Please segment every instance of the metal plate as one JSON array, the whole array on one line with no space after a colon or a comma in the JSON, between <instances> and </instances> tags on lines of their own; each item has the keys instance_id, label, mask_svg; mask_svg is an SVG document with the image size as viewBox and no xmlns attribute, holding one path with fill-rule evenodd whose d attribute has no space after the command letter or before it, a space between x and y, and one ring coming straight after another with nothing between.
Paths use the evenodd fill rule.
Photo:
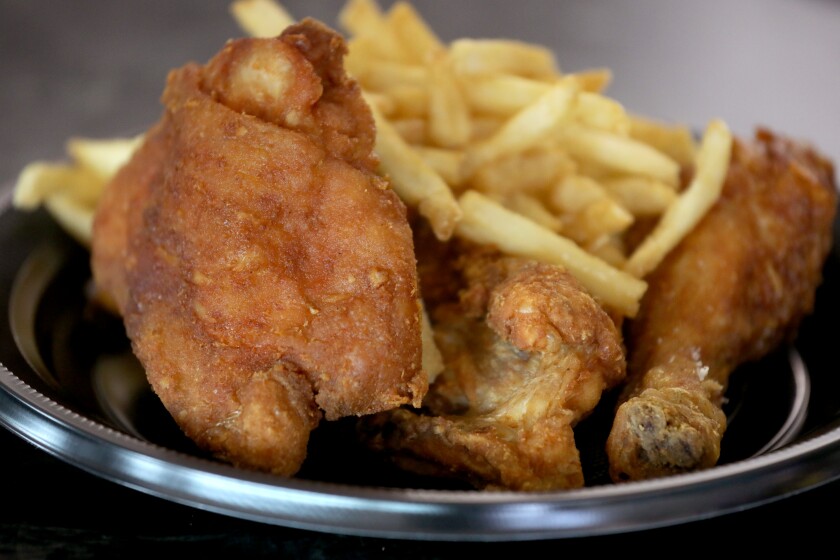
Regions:
<instances>
[{"instance_id":1,"label":"metal plate","mask_svg":"<svg viewBox=\"0 0 840 560\"><path fill-rule=\"evenodd\" d=\"M310 455L298 477L290 479L239 470L208 458L182 435L147 385L143 372L132 356L120 320L88 305L85 294L89 282L88 253L63 234L45 212L23 213L12 209L10 184L0 191L0 243L4 257L0 269L0 312L9 318L0 328L0 424L49 453L108 480L182 504L263 523L342 534L429 540L533 540L628 532L706 518L776 500L840 478L840 383L829 354L835 335L830 321L840 313L836 251L829 256L815 314L806 320L797 343L735 373L729 390L727 410L730 424L723 441L720 465L710 470L658 480L614 485L605 480L601 448L609 416L596 414L576 429L580 443L588 487L579 490L543 493L479 492L397 472L366 453L347 436L348 422L323 423L313 435Z\"/></svg>"}]
</instances>

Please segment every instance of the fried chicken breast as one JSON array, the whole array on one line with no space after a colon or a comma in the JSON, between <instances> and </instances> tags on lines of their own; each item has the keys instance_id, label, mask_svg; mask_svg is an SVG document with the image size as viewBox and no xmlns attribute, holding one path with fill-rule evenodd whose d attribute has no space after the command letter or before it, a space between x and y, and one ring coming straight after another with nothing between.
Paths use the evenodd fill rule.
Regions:
<instances>
[{"instance_id":1,"label":"fried chicken breast","mask_svg":"<svg viewBox=\"0 0 840 560\"><path fill-rule=\"evenodd\" d=\"M428 240L418 243L418 257L425 300L445 367L435 379L419 411L401 408L364 418L358 424L363 441L408 471L425 475L460 479L479 489L503 489L531 491L582 487L585 483L573 428L595 408L605 390L615 387L624 379L625 363L619 330L598 303L563 268L508 256L456 240L446 244L429 244Z\"/></svg>"},{"instance_id":2,"label":"fried chicken breast","mask_svg":"<svg viewBox=\"0 0 840 560\"><path fill-rule=\"evenodd\" d=\"M836 212L837 194L832 163L809 146L760 128L752 141L738 140L733 147L731 163L720 199L707 215L648 277L649 286L637 317L628 324L628 382L622 394L607 445L611 477L616 482L652 478L712 467L718 460L727 419L721 409L730 374L738 365L763 357L779 345L793 340L802 319L812 310L823 267L832 243L832 225Z\"/></svg>"},{"instance_id":3,"label":"fried chicken breast","mask_svg":"<svg viewBox=\"0 0 840 560\"><path fill-rule=\"evenodd\" d=\"M122 314L133 349L143 365L152 387L182 430L202 448L236 465L288 476L297 472L305 460L310 433L322 420L377 412L405 404L418 406L429 384L421 368L421 314L413 242L404 204L376 172L374 121L356 83L345 75L341 62L347 49L341 36L310 18L272 39L239 39L230 42L205 65L189 64L170 73L162 99L166 109L160 123L147 133L145 144L110 184L96 212L92 250L94 282Z\"/></svg>"}]
</instances>

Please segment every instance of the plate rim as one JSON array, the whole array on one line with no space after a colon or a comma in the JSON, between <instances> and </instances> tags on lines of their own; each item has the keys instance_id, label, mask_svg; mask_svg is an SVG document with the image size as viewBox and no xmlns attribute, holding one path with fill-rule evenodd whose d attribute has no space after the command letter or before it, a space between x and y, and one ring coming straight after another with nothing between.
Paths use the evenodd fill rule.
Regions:
<instances>
[{"instance_id":1,"label":"plate rim","mask_svg":"<svg viewBox=\"0 0 840 560\"><path fill-rule=\"evenodd\" d=\"M614 534L679 524L716 516L778 500L840 479L840 427L754 457L700 471L658 479L550 492L477 491L366 487L257 473L157 445L125 433L73 411L34 388L0 362L0 424L18 436L55 457L102 478L171 501L225 515L262 523L337 534L420 540L461 541L515 541ZM0 190L0 219L8 219L12 206L12 183Z\"/></svg>"}]
</instances>

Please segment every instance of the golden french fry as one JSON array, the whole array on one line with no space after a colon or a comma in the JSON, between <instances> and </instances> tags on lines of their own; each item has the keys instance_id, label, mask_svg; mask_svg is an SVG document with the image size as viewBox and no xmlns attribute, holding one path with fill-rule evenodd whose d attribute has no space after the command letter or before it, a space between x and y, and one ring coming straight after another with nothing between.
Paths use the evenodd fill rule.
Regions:
<instances>
[{"instance_id":1,"label":"golden french fry","mask_svg":"<svg viewBox=\"0 0 840 560\"><path fill-rule=\"evenodd\" d=\"M376 37L380 27L387 27L384 20L384 15L378 3L374 0L347 0L339 12L337 18L341 26L352 35L357 37L367 35L372 37Z\"/></svg>"},{"instance_id":2,"label":"golden french fry","mask_svg":"<svg viewBox=\"0 0 840 560\"><path fill-rule=\"evenodd\" d=\"M131 138L92 139L84 138L72 138L67 143L67 152L77 164L93 172L104 181L108 180L130 159L134 152L142 143L144 135L143 134Z\"/></svg>"},{"instance_id":3,"label":"golden french fry","mask_svg":"<svg viewBox=\"0 0 840 560\"><path fill-rule=\"evenodd\" d=\"M281 34L284 29L296 21L281 4L272 0L234 0L230 6L230 11L236 21L245 32L254 37L275 37Z\"/></svg>"},{"instance_id":4,"label":"golden french fry","mask_svg":"<svg viewBox=\"0 0 840 560\"><path fill-rule=\"evenodd\" d=\"M646 282L610 265L603 260L587 252L570 239L549 230L477 192L470 190L461 195L459 202L464 215L457 225L456 234L477 243L493 245L508 254L534 259L563 266L580 281L589 292L604 305L632 318L638 311L639 301L647 287Z\"/></svg>"},{"instance_id":5,"label":"golden french fry","mask_svg":"<svg viewBox=\"0 0 840 560\"><path fill-rule=\"evenodd\" d=\"M514 192L504 200L505 206L517 213L554 232L560 232L563 228L563 224L560 218L556 215L548 210L544 204L534 196L521 192Z\"/></svg>"},{"instance_id":6,"label":"golden french fry","mask_svg":"<svg viewBox=\"0 0 840 560\"><path fill-rule=\"evenodd\" d=\"M345 64L355 57L354 53L371 55L377 59L406 63L410 62L411 58L405 50L403 44L393 32L378 4L372 0L349 0L338 14L338 23L352 38L348 45L350 56L345 60ZM351 65L347 65L348 70L352 75Z\"/></svg>"},{"instance_id":7,"label":"golden french fry","mask_svg":"<svg viewBox=\"0 0 840 560\"><path fill-rule=\"evenodd\" d=\"M634 221L634 216L615 199L609 193L601 184L589 177L577 175L569 175L558 181L549 194L549 200L562 216L565 230L570 238L581 244L585 244L605 235L611 235L625 231Z\"/></svg>"},{"instance_id":8,"label":"golden french fry","mask_svg":"<svg viewBox=\"0 0 840 560\"><path fill-rule=\"evenodd\" d=\"M553 80L561 75L553 53L549 49L536 45L512 40L492 39L471 39L463 38L451 42L449 50L457 74L467 76L493 74L511 74L540 79Z\"/></svg>"},{"instance_id":9,"label":"golden french fry","mask_svg":"<svg viewBox=\"0 0 840 560\"><path fill-rule=\"evenodd\" d=\"M429 63L429 100L428 119L429 125L428 132L430 140L439 147L452 148L459 148L465 146L471 137L471 122L468 108L452 70L449 58L445 56L435 56Z\"/></svg>"},{"instance_id":10,"label":"golden french fry","mask_svg":"<svg viewBox=\"0 0 840 560\"><path fill-rule=\"evenodd\" d=\"M411 148L395 129L376 108L372 107L377 129L376 138L376 151L380 160L380 169L390 180L395 191L407 204L418 208L419 213L428 219L435 234L440 240L448 240L452 235L457 223L461 218L462 212L451 190L442 177L429 166L416 151Z\"/></svg>"},{"instance_id":11,"label":"golden french fry","mask_svg":"<svg viewBox=\"0 0 840 560\"><path fill-rule=\"evenodd\" d=\"M635 114L628 115L630 125L629 132L630 137L650 145L678 162L681 166L686 167L693 165L698 147L693 134L689 127L681 124L668 124Z\"/></svg>"},{"instance_id":12,"label":"golden french fry","mask_svg":"<svg viewBox=\"0 0 840 560\"><path fill-rule=\"evenodd\" d=\"M344 66L347 73L361 83L360 77L366 73L372 64L379 62L389 62L393 64L405 64L389 52L380 52L384 50L381 43L373 38L365 36L350 38L347 43L348 47L348 52L344 59Z\"/></svg>"},{"instance_id":13,"label":"golden french fry","mask_svg":"<svg viewBox=\"0 0 840 560\"><path fill-rule=\"evenodd\" d=\"M62 228L76 239L82 245L89 248L92 240L92 232L95 208L75 198L68 193L60 192L51 196L44 201L44 206Z\"/></svg>"},{"instance_id":14,"label":"golden french fry","mask_svg":"<svg viewBox=\"0 0 840 560\"><path fill-rule=\"evenodd\" d=\"M660 215L677 199L677 192L674 187L653 179L635 176L619 177L601 179L600 184L630 212L637 217L644 217Z\"/></svg>"},{"instance_id":15,"label":"golden french fry","mask_svg":"<svg viewBox=\"0 0 840 560\"><path fill-rule=\"evenodd\" d=\"M428 146L417 145L412 147L428 165L433 169L452 187L459 187L462 183L462 179L460 175L460 168L463 157L463 151L432 147Z\"/></svg>"},{"instance_id":16,"label":"golden french fry","mask_svg":"<svg viewBox=\"0 0 840 560\"><path fill-rule=\"evenodd\" d=\"M509 117L535 101L551 87L551 83L509 74L491 74L482 76L472 77L465 81L464 96L473 113Z\"/></svg>"},{"instance_id":17,"label":"golden french fry","mask_svg":"<svg viewBox=\"0 0 840 560\"><path fill-rule=\"evenodd\" d=\"M404 118L425 118L428 114L430 93L425 87L408 85L397 85L380 91L381 95L389 99L393 107L393 118L397 119Z\"/></svg>"},{"instance_id":18,"label":"golden french fry","mask_svg":"<svg viewBox=\"0 0 840 560\"><path fill-rule=\"evenodd\" d=\"M600 199L585 207L579 212L565 216L563 220L564 228L572 239L581 244L585 245L605 235L612 235L623 232L633 223L634 219L632 214L613 200L605 199Z\"/></svg>"},{"instance_id":19,"label":"golden french fry","mask_svg":"<svg viewBox=\"0 0 840 560\"><path fill-rule=\"evenodd\" d=\"M341 26L352 38L349 46L351 55L348 59L354 58L352 54L357 41L365 41L366 48L375 50L376 58L404 62L409 62L411 58L387 21L378 3L373 0L348 0L338 14L338 21Z\"/></svg>"},{"instance_id":20,"label":"golden french fry","mask_svg":"<svg viewBox=\"0 0 840 560\"><path fill-rule=\"evenodd\" d=\"M504 123L499 131L489 138L468 148L465 157L462 171L465 178L471 177L484 165L505 155L524 151L537 145L555 132L572 111L578 90L576 83L569 81L558 81L542 95Z\"/></svg>"},{"instance_id":21,"label":"golden french fry","mask_svg":"<svg viewBox=\"0 0 840 560\"><path fill-rule=\"evenodd\" d=\"M400 118L389 121L390 126L395 130L406 143L413 145L423 145L427 144L428 136L428 123L426 119L420 118Z\"/></svg>"},{"instance_id":22,"label":"golden french fry","mask_svg":"<svg viewBox=\"0 0 840 560\"><path fill-rule=\"evenodd\" d=\"M582 246L586 251L619 269L623 269L627 260L626 252L622 236L619 234L607 234L595 238Z\"/></svg>"},{"instance_id":23,"label":"golden french fry","mask_svg":"<svg viewBox=\"0 0 840 560\"><path fill-rule=\"evenodd\" d=\"M403 46L403 50L407 52L410 60L416 63L424 63L443 54L446 49L435 33L430 28L411 4L404 1L398 1L392 6L387 15L386 20L392 31L393 35L399 39Z\"/></svg>"},{"instance_id":24,"label":"golden french fry","mask_svg":"<svg viewBox=\"0 0 840 560\"><path fill-rule=\"evenodd\" d=\"M471 129L472 135L470 141L473 143L481 142L489 138L498 132L502 127L505 121L504 119L492 116L474 116L472 119Z\"/></svg>"},{"instance_id":25,"label":"golden french fry","mask_svg":"<svg viewBox=\"0 0 840 560\"><path fill-rule=\"evenodd\" d=\"M585 91L581 91L577 99L574 114L574 119L582 125L615 133L622 136L626 136L630 129L630 121L623 106L616 101L600 94Z\"/></svg>"},{"instance_id":26,"label":"golden french fry","mask_svg":"<svg viewBox=\"0 0 840 560\"><path fill-rule=\"evenodd\" d=\"M638 277L642 278L654 269L671 249L677 245L684 237L703 217L718 199L726 177L731 156L732 136L727 126L722 120L714 119L708 125L703 136L696 160L694 176L688 186L669 207L662 216L654 229L635 250L628 260L625 270Z\"/></svg>"},{"instance_id":27,"label":"golden french fry","mask_svg":"<svg viewBox=\"0 0 840 560\"><path fill-rule=\"evenodd\" d=\"M611 70L607 68L595 68L587 70L581 71L566 75L575 78L579 83L582 91L597 93L602 93L608 87L612 80L613 75Z\"/></svg>"},{"instance_id":28,"label":"golden french fry","mask_svg":"<svg viewBox=\"0 0 840 560\"><path fill-rule=\"evenodd\" d=\"M55 195L62 194L77 201L83 205L93 208L98 200L105 183L97 174L85 168L62 163L38 162L32 162L24 167L18 177L13 194L13 205L17 208L25 210L33 210Z\"/></svg>"},{"instance_id":29,"label":"golden french fry","mask_svg":"<svg viewBox=\"0 0 840 560\"><path fill-rule=\"evenodd\" d=\"M562 213L577 213L582 211L588 206L608 196L601 185L591 177L578 174L569 174L564 176L554 184L548 195L553 208Z\"/></svg>"},{"instance_id":30,"label":"golden french fry","mask_svg":"<svg viewBox=\"0 0 840 560\"><path fill-rule=\"evenodd\" d=\"M385 60L368 60L360 64L357 58L355 63L351 65L351 73L367 91L386 91L397 86L403 86L426 87L429 78L427 69L423 66L411 65Z\"/></svg>"},{"instance_id":31,"label":"golden french fry","mask_svg":"<svg viewBox=\"0 0 840 560\"><path fill-rule=\"evenodd\" d=\"M515 192L532 192L544 191L561 177L573 173L576 168L576 164L565 151L550 146L539 147L502 157L481 167L469 182L473 188L485 193L501 193L506 195Z\"/></svg>"},{"instance_id":32,"label":"golden french fry","mask_svg":"<svg viewBox=\"0 0 840 560\"><path fill-rule=\"evenodd\" d=\"M570 152L574 157L591 161L619 173L636 174L660 180L673 185L679 184L680 167L677 162L649 145L633 139L608 132L575 124L564 126L558 137L560 144Z\"/></svg>"},{"instance_id":33,"label":"golden french fry","mask_svg":"<svg viewBox=\"0 0 840 560\"><path fill-rule=\"evenodd\" d=\"M366 101L371 104L375 105L382 115L391 118L395 116L397 109L396 105L391 97L383 93L368 91L366 94Z\"/></svg>"}]
</instances>

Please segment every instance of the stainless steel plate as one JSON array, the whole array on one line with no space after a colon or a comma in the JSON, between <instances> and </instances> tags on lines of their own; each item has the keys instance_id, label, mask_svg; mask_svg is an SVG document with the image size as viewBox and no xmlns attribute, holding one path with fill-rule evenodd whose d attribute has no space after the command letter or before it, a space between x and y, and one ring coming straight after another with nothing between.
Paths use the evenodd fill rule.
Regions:
<instances>
[{"instance_id":1,"label":"stainless steel plate","mask_svg":"<svg viewBox=\"0 0 840 560\"><path fill-rule=\"evenodd\" d=\"M343 422L325 423L314 433L310 455L299 476L291 479L238 470L207 457L182 435L148 387L141 368L133 358L119 320L88 304L84 294L89 282L88 253L63 234L44 212L22 213L11 208L11 185L0 190L0 243L4 257L0 267L0 310L8 319L0 327L0 423L24 439L67 462L119 484L194 507L264 523L335 533L413 539L460 540L529 540L627 532L707 518L783 498L840 477L840 391L829 352L835 337L831 321L839 312L836 251L829 258L815 314L806 321L797 344L736 372L728 394L729 429L724 439L720 464L711 470L658 480L614 485L606 479L602 447L609 416L596 414L577 429L588 487L579 490L547 493L479 492L399 473L366 453L347 435L352 426Z\"/></svg>"}]
</instances>

